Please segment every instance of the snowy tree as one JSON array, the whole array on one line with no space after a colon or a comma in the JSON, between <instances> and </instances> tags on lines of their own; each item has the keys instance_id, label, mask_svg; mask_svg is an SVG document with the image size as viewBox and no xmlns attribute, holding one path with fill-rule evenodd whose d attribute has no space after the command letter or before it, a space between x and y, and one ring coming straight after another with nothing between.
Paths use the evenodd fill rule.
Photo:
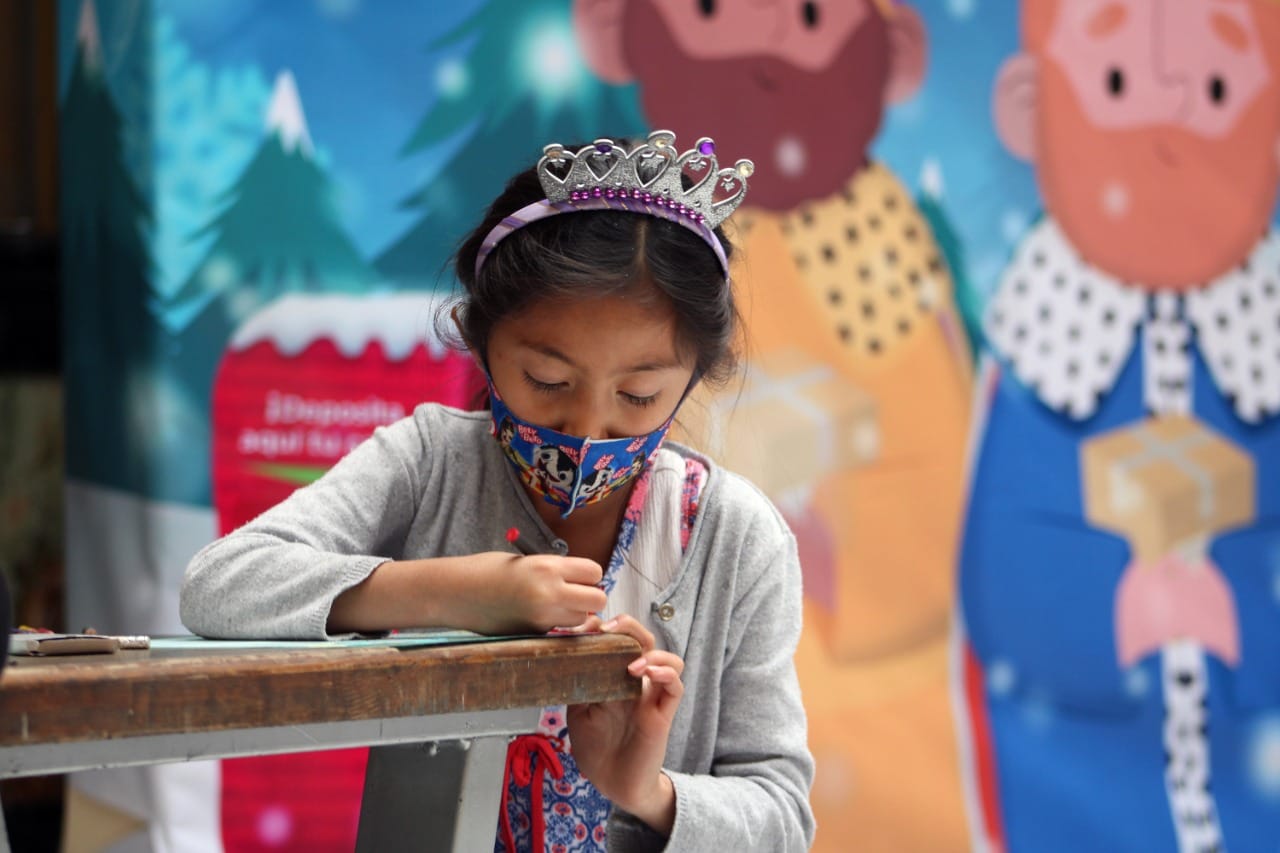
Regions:
<instances>
[{"instance_id":1,"label":"snowy tree","mask_svg":"<svg viewBox=\"0 0 1280 853\"><path fill-rule=\"evenodd\" d=\"M639 135L647 130L634 86L618 87L602 83L587 69L573 38L568 0L487 0L464 22L430 46L441 59L435 73L436 99L404 145L403 156L446 151L423 187L402 202L405 207L422 211L419 219L376 260L379 271L402 286L433 288L452 250L513 173L535 161L543 144L557 140L567 143L586 141L601 135Z\"/></svg>"},{"instance_id":2,"label":"snowy tree","mask_svg":"<svg viewBox=\"0 0 1280 853\"><path fill-rule=\"evenodd\" d=\"M191 238L208 242L207 254L164 306L171 320L165 369L195 412L201 438L206 435L212 383L226 344L236 328L260 307L287 293L363 293L380 289L376 274L361 255L338 218L331 181L317 160L295 81L288 71L279 74L266 113L266 134L256 153L222 199L222 210ZM202 464L200 472L190 471L190 481L198 478L200 486L193 499L208 501L208 476Z\"/></svg>"},{"instance_id":3,"label":"snowy tree","mask_svg":"<svg viewBox=\"0 0 1280 853\"><path fill-rule=\"evenodd\" d=\"M146 392L143 377L157 347L157 323L151 310L150 259L143 234L151 214L125 163L120 113L105 81L100 33L93 0L86 0L81 7L74 62L61 112L61 156L67 423L67 468L71 477L146 494L148 482L144 445L132 428L139 394Z\"/></svg>"},{"instance_id":4,"label":"snowy tree","mask_svg":"<svg viewBox=\"0 0 1280 853\"><path fill-rule=\"evenodd\" d=\"M192 239L212 238L204 259L169 300L176 304L198 302L204 311L221 312L230 326L236 325L257 307L287 292L364 292L374 286L377 277L351 241L335 210L333 189L325 171L318 165L293 76L285 71L278 77L267 113L267 134L259 149L223 200L225 207Z\"/></svg>"}]
</instances>

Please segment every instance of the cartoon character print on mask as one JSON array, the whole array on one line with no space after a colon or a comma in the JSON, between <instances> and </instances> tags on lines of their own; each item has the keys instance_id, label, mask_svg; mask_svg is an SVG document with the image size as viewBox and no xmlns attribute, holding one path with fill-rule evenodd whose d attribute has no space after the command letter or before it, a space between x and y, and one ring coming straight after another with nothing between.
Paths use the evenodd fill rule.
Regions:
<instances>
[{"instance_id":1,"label":"cartoon character print on mask","mask_svg":"<svg viewBox=\"0 0 1280 853\"><path fill-rule=\"evenodd\" d=\"M561 493L567 498L571 493L577 474L578 468L567 449L543 445L534 450L532 464L533 487L542 494Z\"/></svg>"},{"instance_id":2,"label":"cartoon character print on mask","mask_svg":"<svg viewBox=\"0 0 1280 853\"><path fill-rule=\"evenodd\" d=\"M587 475L583 480L579 493L584 499L590 498L598 492L608 489L610 482L610 471L606 468L594 471Z\"/></svg>"},{"instance_id":3,"label":"cartoon character print on mask","mask_svg":"<svg viewBox=\"0 0 1280 853\"><path fill-rule=\"evenodd\" d=\"M504 453L512 462L518 470L523 471L529 468L530 462L522 457L515 451L513 443L516 433L515 424L508 418L503 418L500 425L496 421L491 426L491 432L497 440Z\"/></svg>"},{"instance_id":4,"label":"cartoon character print on mask","mask_svg":"<svg viewBox=\"0 0 1280 853\"><path fill-rule=\"evenodd\" d=\"M664 439L675 414L654 431L640 436L598 440L570 435L523 421L507 408L490 380L491 432L519 477L532 491L559 508L565 517L581 506L599 501L633 481L643 470Z\"/></svg>"}]
</instances>

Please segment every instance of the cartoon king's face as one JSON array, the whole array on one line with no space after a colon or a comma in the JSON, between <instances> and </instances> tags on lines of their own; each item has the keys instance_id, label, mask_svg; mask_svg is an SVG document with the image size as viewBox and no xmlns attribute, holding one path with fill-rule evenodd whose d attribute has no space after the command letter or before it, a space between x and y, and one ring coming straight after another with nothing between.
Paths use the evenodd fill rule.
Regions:
<instances>
[{"instance_id":1,"label":"cartoon king's face","mask_svg":"<svg viewBox=\"0 0 1280 853\"><path fill-rule=\"evenodd\" d=\"M1047 209L1086 260L1123 281L1181 290L1208 282L1245 258L1267 228L1275 201L1280 159L1280 4L1266 0L1025 0L1023 7L1024 53L1006 63L996 89L996 121L1002 139L1013 152L1034 162Z\"/></svg>"},{"instance_id":2,"label":"cartoon king's face","mask_svg":"<svg viewBox=\"0 0 1280 853\"><path fill-rule=\"evenodd\" d=\"M784 212L805 201L834 194L867 163L867 149L879 129L885 107L914 94L924 75L926 36L921 18L906 4L884 0L845 0L817 3L800 0L721 0L699 3L692 0L638 0L622 3L574 0L575 24L587 61L599 76L612 82L638 81L645 114L652 125L684 134L695 132L729 140L752 153L759 170L752 180L751 205Z\"/></svg>"}]
</instances>

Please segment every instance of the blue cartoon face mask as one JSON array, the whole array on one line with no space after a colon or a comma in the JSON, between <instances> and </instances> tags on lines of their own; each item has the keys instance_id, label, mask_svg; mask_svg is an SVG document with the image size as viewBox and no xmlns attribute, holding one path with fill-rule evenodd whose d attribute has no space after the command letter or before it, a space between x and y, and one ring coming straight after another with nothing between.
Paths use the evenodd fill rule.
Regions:
<instances>
[{"instance_id":1,"label":"blue cartoon face mask","mask_svg":"<svg viewBox=\"0 0 1280 853\"><path fill-rule=\"evenodd\" d=\"M560 509L562 517L567 517L576 509L599 501L636 478L660 446L670 427L675 413L657 429L645 435L627 438L595 440L566 434L519 419L504 404L490 380L489 387L493 423L492 430L508 460L524 483L547 501Z\"/></svg>"}]
</instances>

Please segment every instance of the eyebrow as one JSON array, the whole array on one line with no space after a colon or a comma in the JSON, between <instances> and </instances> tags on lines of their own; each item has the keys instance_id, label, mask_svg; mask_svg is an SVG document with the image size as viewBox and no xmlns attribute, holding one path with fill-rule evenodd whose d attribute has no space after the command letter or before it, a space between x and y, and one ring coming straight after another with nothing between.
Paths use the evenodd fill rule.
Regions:
<instances>
[{"instance_id":1,"label":"eyebrow","mask_svg":"<svg viewBox=\"0 0 1280 853\"><path fill-rule=\"evenodd\" d=\"M1126 8L1119 4L1114 2L1108 3L1091 16L1085 28L1091 37L1098 38L1103 37L1117 29L1123 24L1128 15Z\"/></svg>"},{"instance_id":2,"label":"eyebrow","mask_svg":"<svg viewBox=\"0 0 1280 853\"><path fill-rule=\"evenodd\" d=\"M675 368L682 366L676 358L664 359L659 359L642 362L622 369L618 374L626 374L657 371ZM572 367L580 367L575 361L559 350L548 344L525 341L520 341L521 345L530 350L562 362Z\"/></svg>"},{"instance_id":3,"label":"eyebrow","mask_svg":"<svg viewBox=\"0 0 1280 853\"><path fill-rule=\"evenodd\" d=\"M1239 52L1245 52L1249 45L1249 37L1244 27L1234 18L1223 10L1215 10L1211 15L1211 27L1218 37L1230 47Z\"/></svg>"}]
</instances>

